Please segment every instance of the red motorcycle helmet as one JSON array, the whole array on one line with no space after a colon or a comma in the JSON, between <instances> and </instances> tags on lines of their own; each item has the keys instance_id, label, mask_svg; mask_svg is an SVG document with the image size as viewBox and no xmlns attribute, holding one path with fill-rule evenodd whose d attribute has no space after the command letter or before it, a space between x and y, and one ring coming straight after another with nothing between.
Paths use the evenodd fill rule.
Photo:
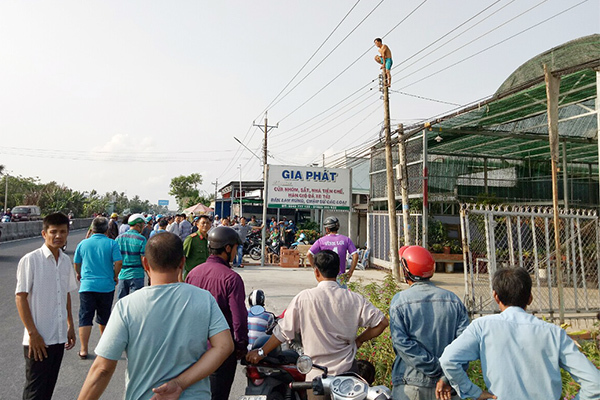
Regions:
<instances>
[{"instance_id":1,"label":"red motorcycle helmet","mask_svg":"<svg viewBox=\"0 0 600 400\"><path fill-rule=\"evenodd\" d=\"M420 246L404 246L400 254L400 264L402 265L405 275L414 282L424 281L432 277L435 269L435 262L432 256L428 250Z\"/></svg>"}]
</instances>

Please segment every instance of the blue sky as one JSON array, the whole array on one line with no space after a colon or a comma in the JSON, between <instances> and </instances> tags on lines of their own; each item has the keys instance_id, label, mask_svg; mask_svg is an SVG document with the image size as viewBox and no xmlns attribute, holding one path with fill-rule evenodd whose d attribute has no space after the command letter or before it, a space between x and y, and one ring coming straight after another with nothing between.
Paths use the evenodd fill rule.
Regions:
<instances>
[{"instance_id":1,"label":"blue sky","mask_svg":"<svg viewBox=\"0 0 600 400\"><path fill-rule=\"evenodd\" d=\"M300 165L320 161L323 153L330 158L377 135L383 112L379 98L373 39L382 35L394 54L393 89L391 96L391 117L394 123L423 120L493 94L511 72L532 57L564 42L600 31L600 3L594 0L502 1L409 0L291 1L126 1L79 2L75 1L5 1L0 3L0 126L3 140L0 162L16 175L39 176L42 181L56 180L78 190L122 191L151 200L166 199L171 177L198 171L204 178L203 190L213 193L215 178L222 182L239 179L239 164L245 181L261 178L260 162L236 143L234 135L260 155L262 133L251 125L264 119L262 112L350 11L341 24L287 90L322 61L307 78L268 111L269 124L280 124L269 136L270 163ZM316 118L320 112L339 103L335 108ZM453 29L453 33L422 51Z\"/></svg>"}]
</instances>

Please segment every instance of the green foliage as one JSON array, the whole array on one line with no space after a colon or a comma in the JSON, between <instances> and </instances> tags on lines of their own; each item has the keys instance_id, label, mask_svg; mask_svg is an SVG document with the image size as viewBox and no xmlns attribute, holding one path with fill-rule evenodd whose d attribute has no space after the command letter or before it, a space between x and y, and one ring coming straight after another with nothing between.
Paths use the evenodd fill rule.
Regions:
<instances>
[{"instance_id":1,"label":"green foliage","mask_svg":"<svg viewBox=\"0 0 600 400\"><path fill-rule=\"evenodd\" d=\"M381 335L374 339L363 344L357 353L357 359L362 359L367 360L375 366L376 372L376 376L375 385L385 385L391 388L391 374L395 356L392 344L389 327ZM358 282L350 282L348 285L351 290L361 294L365 297L385 314L389 319L389 306L394 295L400 291L400 285L389 273L381 284L375 282L364 285Z\"/></svg>"},{"instance_id":2,"label":"green foliage","mask_svg":"<svg viewBox=\"0 0 600 400\"><path fill-rule=\"evenodd\" d=\"M321 237L319 236L321 236L318 231L314 230L305 229L301 229L297 231L295 236L295 240L298 240L300 234L304 233L305 237L305 239L304 240L310 242L308 243L312 243Z\"/></svg>"},{"instance_id":3,"label":"green foliage","mask_svg":"<svg viewBox=\"0 0 600 400\"><path fill-rule=\"evenodd\" d=\"M201 175L197 173L193 173L189 175L182 175L171 179L169 195L174 196L180 209L186 208L199 202L200 196L198 186L202 184L203 180Z\"/></svg>"},{"instance_id":4,"label":"green foliage","mask_svg":"<svg viewBox=\"0 0 600 400\"><path fill-rule=\"evenodd\" d=\"M375 385L385 385L390 388L392 387L391 380L392 369L395 358L389 328L378 337L364 344L357 352L357 359L364 359L369 361L375 366L376 372ZM390 273L381 284L376 282L364 285L360 282L351 282L347 285L353 291L361 294L383 312L389 319L389 306L394 295L401 290L399 285ZM598 322L593 332L593 340L580 341L581 350L600 370L600 350L598 340ZM471 381L483 390L487 389L483 377L480 360L476 360L470 363L467 373ZM580 388L566 371L561 370L563 385L562 399L573 399Z\"/></svg>"},{"instance_id":5,"label":"green foliage","mask_svg":"<svg viewBox=\"0 0 600 400\"><path fill-rule=\"evenodd\" d=\"M94 214L114 211L121 213L127 210L131 212L167 212L166 208L153 205L147 200L142 200L136 195L133 199L129 200L126 195L115 191L100 195L94 190L90 192L79 192L57 182L41 183L38 177L7 176L3 175L0 181L0 208L4 209L4 195L6 188L6 182L8 178L8 190L7 207L12 208L19 205L39 205L43 215L59 211L67 214L71 212L77 217L88 217ZM113 201L115 208L110 208Z\"/></svg>"},{"instance_id":6,"label":"green foliage","mask_svg":"<svg viewBox=\"0 0 600 400\"><path fill-rule=\"evenodd\" d=\"M308 220L298 224L298 228L304 230L313 230L319 232L320 230L320 225L317 221Z\"/></svg>"},{"instance_id":7,"label":"green foliage","mask_svg":"<svg viewBox=\"0 0 600 400\"><path fill-rule=\"evenodd\" d=\"M442 222L431 217L428 222L428 242L431 248L435 245L445 246L448 241L447 233L446 229L442 223ZM438 252L437 250L433 252Z\"/></svg>"}]
</instances>

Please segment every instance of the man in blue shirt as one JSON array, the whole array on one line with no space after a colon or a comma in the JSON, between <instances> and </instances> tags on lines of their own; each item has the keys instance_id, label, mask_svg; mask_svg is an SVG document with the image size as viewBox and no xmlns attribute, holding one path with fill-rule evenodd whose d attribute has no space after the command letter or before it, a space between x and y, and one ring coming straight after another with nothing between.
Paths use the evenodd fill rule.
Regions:
<instances>
[{"instance_id":1,"label":"man in blue shirt","mask_svg":"<svg viewBox=\"0 0 600 400\"><path fill-rule=\"evenodd\" d=\"M88 345L94 314L96 314L96 320L102 334L109 319L113 301L115 287L122 264L122 257L117 243L106 236L108 230L109 220L104 217L96 217L93 221L91 226L93 234L90 238L84 240L77 246L74 257L74 265L77 277L81 284L79 291L80 300L79 319L79 333L81 345L79 357L85 360L88 356Z\"/></svg>"},{"instance_id":2,"label":"man in blue shirt","mask_svg":"<svg viewBox=\"0 0 600 400\"><path fill-rule=\"evenodd\" d=\"M126 391L124 399L181 399L208 400L211 396L208 376L219 367L234 349L228 325L216 301L209 292L177 281L184 264L183 247L180 238L173 234L165 233L152 237L148 242L146 254L143 260L144 267L151 279L151 285L135 292L118 301L112 313L104 334L95 350L97 355L79 395L79 399L99 399L105 390L124 351L127 356Z\"/></svg>"},{"instance_id":3,"label":"man in blue shirt","mask_svg":"<svg viewBox=\"0 0 600 400\"><path fill-rule=\"evenodd\" d=\"M396 357L392 372L393 400L436 400L436 384L444 377L438 360L446 346L462 333L469 324L468 312L461 300L452 292L436 287L430 280L434 274L435 262L428 250L419 246L405 246L400 251L400 260L409 289L397 293L392 300L390 306L390 329L392 342ZM440 385L439 390L452 390L449 386Z\"/></svg>"},{"instance_id":4,"label":"man in blue shirt","mask_svg":"<svg viewBox=\"0 0 600 400\"><path fill-rule=\"evenodd\" d=\"M446 348L440 360L445 375L462 398L488 399L538 399L542 400L559 399L562 391L561 368L568 372L582 386L575 400L600 399L600 372L579 350L563 329L557 326L541 320L525 311L533 299L531 292L532 282L529 274L524 268L502 268L495 273L492 281L493 297L500 309L501 313L476 319L455 341ZM483 377L489 392L483 391L471 382L463 368L467 362L481 359Z\"/></svg>"},{"instance_id":5,"label":"man in blue shirt","mask_svg":"<svg viewBox=\"0 0 600 400\"><path fill-rule=\"evenodd\" d=\"M119 246L123 259L122 268L118 277L118 298L120 299L133 292L144 287L144 283L145 273L142 264L142 257L145 251L146 239L141 233L145 224L144 218L142 214L134 214L129 217L128 222L130 229L126 232L118 236L116 240Z\"/></svg>"}]
</instances>

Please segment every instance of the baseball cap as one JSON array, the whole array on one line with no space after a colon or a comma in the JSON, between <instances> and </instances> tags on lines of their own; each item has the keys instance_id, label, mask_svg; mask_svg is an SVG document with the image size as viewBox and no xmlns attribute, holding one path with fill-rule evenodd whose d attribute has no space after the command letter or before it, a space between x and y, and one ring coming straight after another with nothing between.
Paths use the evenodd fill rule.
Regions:
<instances>
[{"instance_id":1,"label":"baseball cap","mask_svg":"<svg viewBox=\"0 0 600 400\"><path fill-rule=\"evenodd\" d=\"M117 218L118 216L118 214L114 212L110 215L110 218Z\"/></svg>"},{"instance_id":2,"label":"baseball cap","mask_svg":"<svg viewBox=\"0 0 600 400\"><path fill-rule=\"evenodd\" d=\"M134 214L129 217L128 224L131 226L135 225L139 223L143 223L145 222L144 217L142 214L137 213L135 214Z\"/></svg>"}]
</instances>

